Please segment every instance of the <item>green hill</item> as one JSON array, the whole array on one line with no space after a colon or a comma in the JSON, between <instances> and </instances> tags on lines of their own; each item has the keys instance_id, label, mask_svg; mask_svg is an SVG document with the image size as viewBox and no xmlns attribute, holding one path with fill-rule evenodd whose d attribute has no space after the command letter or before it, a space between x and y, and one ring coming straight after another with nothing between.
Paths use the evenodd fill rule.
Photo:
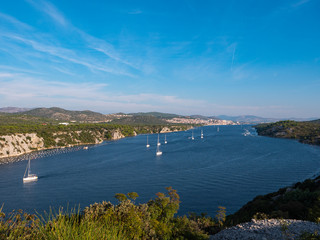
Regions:
<instances>
[{"instance_id":1,"label":"green hill","mask_svg":"<svg viewBox=\"0 0 320 240\"><path fill-rule=\"evenodd\" d=\"M156 116L144 115L133 115L135 116L130 116L118 119L115 119L111 122L117 124L136 125L168 125L168 122L160 118L154 117Z\"/></svg>"},{"instance_id":2,"label":"green hill","mask_svg":"<svg viewBox=\"0 0 320 240\"><path fill-rule=\"evenodd\" d=\"M275 123L265 124L260 124L255 126L256 129L259 135L266 136L282 138L287 138L296 139L303 143L318 145L320 145L320 120L301 122L291 121L280 121Z\"/></svg>"},{"instance_id":3,"label":"green hill","mask_svg":"<svg viewBox=\"0 0 320 240\"><path fill-rule=\"evenodd\" d=\"M58 122L52 119L28 115L18 114L0 113L0 126L11 125L24 125L43 124L58 123Z\"/></svg>"},{"instance_id":4,"label":"green hill","mask_svg":"<svg viewBox=\"0 0 320 240\"><path fill-rule=\"evenodd\" d=\"M61 108L54 107L50 108L39 108L33 109L29 111L23 112L23 114L38 117L40 117L52 119L59 121L68 121L87 122L102 122L107 121L107 117L103 114L91 111L85 110L87 111L72 111L63 109Z\"/></svg>"},{"instance_id":5,"label":"green hill","mask_svg":"<svg viewBox=\"0 0 320 240\"><path fill-rule=\"evenodd\" d=\"M129 115L138 116L152 116L158 118L170 119L178 117L181 117L181 115L174 114L168 113L154 112L150 112L142 113L144 112L140 112L136 113L132 113Z\"/></svg>"}]
</instances>

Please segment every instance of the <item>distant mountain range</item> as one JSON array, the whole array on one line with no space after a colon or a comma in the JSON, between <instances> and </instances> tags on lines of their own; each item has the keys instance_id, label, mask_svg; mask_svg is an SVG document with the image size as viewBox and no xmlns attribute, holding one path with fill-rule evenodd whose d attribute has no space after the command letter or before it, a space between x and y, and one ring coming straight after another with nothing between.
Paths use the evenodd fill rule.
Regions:
<instances>
[{"instance_id":1,"label":"distant mountain range","mask_svg":"<svg viewBox=\"0 0 320 240\"><path fill-rule=\"evenodd\" d=\"M265 118L252 115L231 116L224 115L220 115L216 118L227 120L230 120L236 122L252 124L263 123L277 122L278 121L287 120L304 121L308 121L316 119L314 118Z\"/></svg>"},{"instance_id":2,"label":"distant mountain range","mask_svg":"<svg viewBox=\"0 0 320 240\"><path fill-rule=\"evenodd\" d=\"M136 113L130 113L127 115L140 116L152 116L158 118L170 119L179 117L183 117L185 116L174 114L168 113L154 112L150 112L142 113L144 112L140 112Z\"/></svg>"},{"instance_id":3,"label":"distant mountain range","mask_svg":"<svg viewBox=\"0 0 320 240\"><path fill-rule=\"evenodd\" d=\"M57 121L66 121L89 122L104 122L111 121L115 123L124 124L162 124L166 123L166 120L174 118L191 118L205 120L215 119L220 120L230 120L234 122L237 122L249 124L268 123L283 120L308 121L316 119L314 118L286 118L288 119L280 118L265 118L251 115L231 116L226 115L212 116L194 115L186 116L175 114L170 113L152 112L143 112L124 114L126 113L108 114L107 115L87 110L83 111L71 111L56 107L48 108L35 108L33 109L27 108L9 107L0 108L0 113L13 114L17 114L45 118Z\"/></svg>"},{"instance_id":4,"label":"distant mountain range","mask_svg":"<svg viewBox=\"0 0 320 240\"><path fill-rule=\"evenodd\" d=\"M10 107L2 107L4 108L0 108L0 112L7 113L15 113L27 111L31 109L32 108L26 108Z\"/></svg>"}]
</instances>

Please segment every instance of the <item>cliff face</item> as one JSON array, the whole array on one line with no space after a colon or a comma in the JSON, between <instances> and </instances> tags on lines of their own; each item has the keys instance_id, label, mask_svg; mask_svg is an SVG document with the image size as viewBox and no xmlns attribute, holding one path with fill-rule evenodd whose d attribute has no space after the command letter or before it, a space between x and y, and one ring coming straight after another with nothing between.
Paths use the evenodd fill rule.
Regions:
<instances>
[{"instance_id":1,"label":"cliff face","mask_svg":"<svg viewBox=\"0 0 320 240\"><path fill-rule=\"evenodd\" d=\"M117 140L129 136L135 136L139 133L143 133L147 132L152 133L156 133L159 131L162 133L166 133L174 131L181 131L193 128L190 126L185 127L179 126L172 126L170 127L163 127L160 129L153 129L149 127L142 129L131 129L127 127L110 129L106 128L88 128L80 130L78 129L71 129L59 130L45 129L36 133L20 133L8 134L0 136L0 158L14 157L17 156L34 151L41 150L63 147L68 147L87 144L98 144L106 140Z\"/></svg>"},{"instance_id":2,"label":"cliff face","mask_svg":"<svg viewBox=\"0 0 320 240\"><path fill-rule=\"evenodd\" d=\"M193 128L193 126L189 126L182 128L184 127L175 126L171 126L173 127L163 127L160 131L160 133L164 133L175 132L181 131L188 130Z\"/></svg>"},{"instance_id":3,"label":"cliff face","mask_svg":"<svg viewBox=\"0 0 320 240\"><path fill-rule=\"evenodd\" d=\"M5 157L17 156L26 153L28 153L35 150L40 150L44 149L44 139L40 137L38 137L36 133L28 133L24 134L16 134L1 136L0 139L0 158Z\"/></svg>"},{"instance_id":4,"label":"cliff face","mask_svg":"<svg viewBox=\"0 0 320 240\"><path fill-rule=\"evenodd\" d=\"M70 132L59 131L52 134L46 137L42 137L35 133L20 133L0 136L0 158L13 157L39 150L44 150L49 148L62 147L68 147L76 145L91 144L98 144L105 140L105 132L93 131L74 131ZM120 139L125 137L118 128L111 132L111 140L115 140ZM50 145L47 145L49 141Z\"/></svg>"},{"instance_id":5,"label":"cliff face","mask_svg":"<svg viewBox=\"0 0 320 240\"><path fill-rule=\"evenodd\" d=\"M117 140L125 137L121 132L120 130L116 130L112 132L111 136L112 140Z\"/></svg>"}]
</instances>

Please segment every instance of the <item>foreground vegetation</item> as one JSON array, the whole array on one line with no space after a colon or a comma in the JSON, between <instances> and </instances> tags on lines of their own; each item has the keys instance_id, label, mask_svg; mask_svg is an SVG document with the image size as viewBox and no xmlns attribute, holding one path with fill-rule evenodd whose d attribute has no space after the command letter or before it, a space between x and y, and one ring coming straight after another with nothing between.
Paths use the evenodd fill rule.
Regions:
<instances>
[{"instance_id":1,"label":"foreground vegetation","mask_svg":"<svg viewBox=\"0 0 320 240\"><path fill-rule=\"evenodd\" d=\"M188 217L174 217L179 208L179 196L175 190L169 187L167 194L161 193L156 193L157 197L144 204L135 204L135 200L139 195L134 192L126 194L115 194L119 202L116 206L108 202L96 203L87 207L83 211L75 210L64 212L61 208L58 214L51 213L44 215L32 215L24 213L20 210L12 213L7 216L0 210L0 239L108 239L119 239L123 240L128 239L209 239L209 234L213 234L221 229L225 218L225 210L221 207L215 219L209 217L192 214Z\"/></svg>"},{"instance_id":2,"label":"foreground vegetation","mask_svg":"<svg viewBox=\"0 0 320 240\"><path fill-rule=\"evenodd\" d=\"M307 220L320 223L320 176L315 179L299 182L292 186L263 196L258 196L235 213L226 217L226 211L225 207L219 207L215 219L204 214L198 215L192 213L188 216L176 216L180 202L177 191L168 186L166 194L162 193L157 193L155 198L143 204L136 204L135 200L139 197L137 193L133 192L126 194L119 193L115 195L119 203L115 205L109 202L95 203L81 211L76 209L69 211L64 211L61 207L57 214L52 211L48 214L30 214L22 212L22 210L14 211L7 216L0 210L0 239L117 239L121 240L132 239L196 239L203 240L227 227L257 219L264 219L273 218ZM320 239L320 234L316 233L304 233L298 238L302 240Z\"/></svg>"},{"instance_id":3,"label":"foreground vegetation","mask_svg":"<svg viewBox=\"0 0 320 240\"><path fill-rule=\"evenodd\" d=\"M274 123L264 124L260 124L255 127L259 135L266 136L274 137L287 138L296 139L303 143L309 144L320 145L320 120L303 122L287 121L281 121Z\"/></svg>"}]
</instances>

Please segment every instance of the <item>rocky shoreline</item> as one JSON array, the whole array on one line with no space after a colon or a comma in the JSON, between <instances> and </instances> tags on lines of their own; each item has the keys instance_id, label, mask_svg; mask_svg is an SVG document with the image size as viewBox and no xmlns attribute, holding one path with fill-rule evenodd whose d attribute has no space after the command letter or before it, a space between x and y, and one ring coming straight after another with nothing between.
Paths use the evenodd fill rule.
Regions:
<instances>
[{"instance_id":1,"label":"rocky shoreline","mask_svg":"<svg viewBox=\"0 0 320 240\"><path fill-rule=\"evenodd\" d=\"M254 220L254 219L250 222L236 225L236 226L228 228L210 237L210 240L273 240L278 239L276 240L298 239L301 234L306 233L311 233L320 232L320 225L316 223L307 221L288 219L276 219Z\"/></svg>"},{"instance_id":2,"label":"rocky shoreline","mask_svg":"<svg viewBox=\"0 0 320 240\"><path fill-rule=\"evenodd\" d=\"M101 134L96 132L92 134L95 138L95 143L82 142L76 139L77 144L68 144L63 146L45 147L44 138L38 137L36 133L19 133L2 136L0 136L0 165L14 162L26 160L30 158L32 159L38 157L46 150L54 150L62 152L68 151L64 149L75 149L80 150L83 146L90 145L101 144L105 140ZM109 140L118 140L126 137L118 128L111 133ZM178 130L171 130L167 127L163 127L159 133L166 133L180 131ZM56 136L56 142L58 142L60 133L53 134ZM75 131L76 134L81 134L81 131ZM134 131L133 136L135 136L138 134ZM187 128L189 129L193 127Z\"/></svg>"}]
</instances>

